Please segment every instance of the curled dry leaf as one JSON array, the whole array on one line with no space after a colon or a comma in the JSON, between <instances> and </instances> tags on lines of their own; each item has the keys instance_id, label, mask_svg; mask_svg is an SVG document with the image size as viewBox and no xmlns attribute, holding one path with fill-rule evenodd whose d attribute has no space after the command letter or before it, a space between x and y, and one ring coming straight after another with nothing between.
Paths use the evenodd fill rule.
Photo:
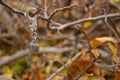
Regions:
<instances>
[{"instance_id":1,"label":"curled dry leaf","mask_svg":"<svg viewBox=\"0 0 120 80\"><path fill-rule=\"evenodd\" d=\"M115 44L115 39L111 37L102 37L100 38L96 38L92 40L91 39L91 44L92 48L97 48L95 47L101 46L105 43L108 43L108 47L109 47L112 53L112 58L115 63L119 63L118 56L118 47L116 43ZM95 50L91 50L91 51L94 55L95 57L99 56L97 52Z\"/></svg>"},{"instance_id":2,"label":"curled dry leaf","mask_svg":"<svg viewBox=\"0 0 120 80\"><path fill-rule=\"evenodd\" d=\"M114 38L110 37L99 37L101 38L96 38L92 40L91 41L90 43L92 48L97 48L95 47L101 46L105 43L107 42L111 42L115 43L115 42Z\"/></svg>"}]
</instances>

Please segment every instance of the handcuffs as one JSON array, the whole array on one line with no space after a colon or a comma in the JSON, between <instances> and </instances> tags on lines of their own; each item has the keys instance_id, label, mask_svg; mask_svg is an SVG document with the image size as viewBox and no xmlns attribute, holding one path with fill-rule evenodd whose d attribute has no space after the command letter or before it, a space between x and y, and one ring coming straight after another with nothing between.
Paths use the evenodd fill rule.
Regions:
<instances>
[{"instance_id":1,"label":"handcuffs","mask_svg":"<svg viewBox=\"0 0 120 80\"><path fill-rule=\"evenodd\" d=\"M38 34L37 31L37 15L35 14L34 16L30 16L31 11L32 12L36 12L38 10L35 8L31 8L27 10L25 14L25 15L29 21L29 27L32 33L31 32L31 37L32 39L30 43L29 51L28 58L28 63L31 64L33 63L34 64L39 68L41 68L45 66L45 54L42 54L43 62L40 66L37 61L33 60L32 57L33 53L39 53L39 45L37 39Z\"/></svg>"}]
</instances>

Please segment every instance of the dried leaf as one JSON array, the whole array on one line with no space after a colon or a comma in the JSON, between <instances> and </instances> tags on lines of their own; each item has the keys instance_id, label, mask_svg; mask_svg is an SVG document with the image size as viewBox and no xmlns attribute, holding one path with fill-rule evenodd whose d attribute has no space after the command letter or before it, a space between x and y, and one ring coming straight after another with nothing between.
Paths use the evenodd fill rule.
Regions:
<instances>
[{"instance_id":1,"label":"dried leaf","mask_svg":"<svg viewBox=\"0 0 120 80\"><path fill-rule=\"evenodd\" d=\"M80 61L76 60L71 60L70 64L69 65L70 70L74 76L75 75L76 75L82 71L85 70L87 66L92 62L90 61L82 61L84 60ZM81 67L81 65L82 65L82 66Z\"/></svg>"},{"instance_id":2,"label":"dried leaf","mask_svg":"<svg viewBox=\"0 0 120 80\"><path fill-rule=\"evenodd\" d=\"M45 80L43 75L40 70L39 70L35 64L31 64L31 66L35 73L36 76L37 74L37 77L41 80Z\"/></svg>"},{"instance_id":3,"label":"dried leaf","mask_svg":"<svg viewBox=\"0 0 120 80\"><path fill-rule=\"evenodd\" d=\"M53 3L57 2L55 1L57 0L52 0Z\"/></svg>"},{"instance_id":4,"label":"dried leaf","mask_svg":"<svg viewBox=\"0 0 120 80\"><path fill-rule=\"evenodd\" d=\"M96 58L98 58L100 55L97 50L98 49L93 48L95 49L92 49L91 51L95 57Z\"/></svg>"},{"instance_id":5,"label":"dried leaf","mask_svg":"<svg viewBox=\"0 0 120 80\"><path fill-rule=\"evenodd\" d=\"M40 80L45 80L43 74L39 68L38 68L36 64L31 64L31 68L32 68L35 74L38 78ZM41 64L40 58L37 56L35 56L34 59L36 62L37 60L38 64ZM39 61L40 62L38 62L38 61Z\"/></svg>"},{"instance_id":6,"label":"dried leaf","mask_svg":"<svg viewBox=\"0 0 120 80\"><path fill-rule=\"evenodd\" d=\"M47 66L45 71L47 72L45 73L50 73L50 71L53 66L53 61L51 59L49 62L49 65Z\"/></svg>"},{"instance_id":7,"label":"dried leaf","mask_svg":"<svg viewBox=\"0 0 120 80\"><path fill-rule=\"evenodd\" d=\"M99 37L101 38L96 38L92 40L91 39L90 45L91 43L91 47L96 48L94 47L100 46L107 42L113 42L114 43L115 42L114 38L110 37Z\"/></svg>"},{"instance_id":8,"label":"dried leaf","mask_svg":"<svg viewBox=\"0 0 120 80\"><path fill-rule=\"evenodd\" d=\"M114 4L115 3L119 3L120 1L120 0L110 0L110 3Z\"/></svg>"},{"instance_id":9,"label":"dried leaf","mask_svg":"<svg viewBox=\"0 0 120 80\"><path fill-rule=\"evenodd\" d=\"M100 79L99 78L99 77L92 74L90 75L85 75L79 78L79 80L102 80Z\"/></svg>"},{"instance_id":10,"label":"dried leaf","mask_svg":"<svg viewBox=\"0 0 120 80\"><path fill-rule=\"evenodd\" d=\"M64 80L64 76L56 76L51 80Z\"/></svg>"},{"instance_id":11,"label":"dried leaf","mask_svg":"<svg viewBox=\"0 0 120 80\"><path fill-rule=\"evenodd\" d=\"M90 61L91 60L90 53L85 53L87 54L82 54L81 57L82 60Z\"/></svg>"},{"instance_id":12,"label":"dried leaf","mask_svg":"<svg viewBox=\"0 0 120 80\"><path fill-rule=\"evenodd\" d=\"M112 53L112 57L115 63L119 63L118 54L118 48L117 44L110 42L109 41L108 45Z\"/></svg>"},{"instance_id":13,"label":"dried leaf","mask_svg":"<svg viewBox=\"0 0 120 80\"><path fill-rule=\"evenodd\" d=\"M76 60L71 60L71 61L68 66L70 70L74 77L75 76L79 74L79 73L83 71L90 65L92 61L80 60L82 61ZM97 75L101 74L100 73L99 71L100 71L98 67L94 64L87 72L89 74L93 73ZM71 77L69 73L68 78L72 78ZM72 80L73 79L71 79L71 80Z\"/></svg>"},{"instance_id":14,"label":"dried leaf","mask_svg":"<svg viewBox=\"0 0 120 80\"><path fill-rule=\"evenodd\" d=\"M80 58L83 60L90 61L91 58L89 53L85 52L88 51L84 48L83 48L80 53L81 53Z\"/></svg>"},{"instance_id":15,"label":"dried leaf","mask_svg":"<svg viewBox=\"0 0 120 80\"><path fill-rule=\"evenodd\" d=\"M85 49L87 48L83 48L80 53L82 54L80 55L85 55L87 50Z\"/></svg>"},{"instance_id":16,"label":"dried leaf","mask_svg":"<svg viewBox=\"0 0 120 80\"><path fill-rule=\"evenodd\" d=\"M115 72L114 75L114 77L115 75L114 80L120 80L120 73L119 72Z\"/></svg>"}]
</instances>

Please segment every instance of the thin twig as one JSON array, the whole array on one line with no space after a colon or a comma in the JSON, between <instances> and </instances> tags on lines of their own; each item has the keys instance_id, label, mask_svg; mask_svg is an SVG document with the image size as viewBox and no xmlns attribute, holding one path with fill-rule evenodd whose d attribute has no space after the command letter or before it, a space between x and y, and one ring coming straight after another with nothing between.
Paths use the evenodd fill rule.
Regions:
<instances>
[{"instance_id":1,"label":"thin twig","mask_svg":"<svg viewBox=\"0 0 120 80\"><path fill-rule=\"evenodd\" d=\"M47 28L50 29L52 28L49 27L51 22L53 22L51 20L52 18L57 12L67 10L72 8L73 7L78 7L78 6L74 4L72 5L61 8L55 9L56 10L52 12L47 19ZM58 32L60 31L59 29Z\"/></svg>"},{"instance_id":2,"label":"thin twig","mask_svg":"<svg viewBox=\"0 0 120 80\"><path fill-rule=\"evenodd\" d=\"M84 28L79 25L77 25L77 26L81 32L82 32L84 36L87 40L89 45L89 49L91 50L92 48L90 42L90 40L88 36L86 30L85 32Z\"/></svg>"},{"instance_id":3,"label":"thin twig","mask_svg":"<svg viewBox=\"0 0 120 80\"><path fill-rule=\"evenodd\" d=\"M2 0L0 0L0 4L7 8L15 13L20 15L25 16L25 12L23 12L12 7ZM43 16L39 14L38 17L38 18L48 21L48 19ZM33 15L37 14L40 10L41 12L41 9L36 9L38 10L34 13L30 13Z\"/></svg>"},{"instance_id":4,"label":"thin twig","mask_svg":"<svg viewBox=\"0 0 120 80\"><path fill-rule=\"evenodd\" d=\"M118 33L115 28L114 26L114 29L112 28L114 25L108 21L108 17L106 11L104 9L105 19L106 20L104 20L106 24L106 26L110 29L117 39L120 44L120 39ZM110 24L111 24L111 25L110 26Z\"/></svg>"},{"instance_id":5,"label":"thin twig","mask_svg":"<svg viewBox=\"0 0 120 80\"><path fill-rule=\"evenodd\" d=\"M22 15L24 15L24 12L17 10L6 3L2 0L0 0L0 4L6 7L15 13Z\"/></svg>"},{"instance_id":6,"label":"thin twig","mask_svg":"<svg viewBox=\"0 0 120 80\"><path fill-rule=\"evenodd\" d=\"M57 12L67 10L72 8L73 7L78 7L78 6L74 4L72 5L61 8L59 8L54 11L49 15L49 19L51 19Z\"/></svg>"}]
</instances>

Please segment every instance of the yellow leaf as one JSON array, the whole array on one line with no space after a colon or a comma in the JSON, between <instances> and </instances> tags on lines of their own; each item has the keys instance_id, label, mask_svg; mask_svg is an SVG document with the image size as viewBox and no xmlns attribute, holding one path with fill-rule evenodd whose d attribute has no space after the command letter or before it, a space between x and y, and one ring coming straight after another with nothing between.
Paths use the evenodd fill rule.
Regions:
<instances>
[{"instance_id":1,"label":"yellow leaf","mask_svg":"<svg viewBox=\"0 0 120 80\"><path fill-rule=\"evenodd\" d=\"M83 76L82 76L78 79L81 80L102 80L98 78L100 77L93 75L85 75Z\"/></svg>"},{"instance_id":2,"label":"yellow leaf","mask_svg":"<svg viewBox=\"0 0 120 80\"><path fill-rule=\"evenodd\" d=\"M115 3L115 0L110 0L111 3Z\"/></svg>"},{"instance_id":3,"label":"yellow leaf","mask_svg":"<svg viewBox=\"0 0 120 80\"><path fill-rule=\"evenodd\" d=\"M46 42L43 41L39 42L39 46L42 47L46 46L45 45L45 43Z\"/></svg>"},{"instance_id":4,"label":"yellow leaf","mask_svg":"<svg viewBox=\"0 0 120 80\"><path fill-rule=\"evenodd\" d=\"M115 42L114 38L110 37L99 37L101 38L96 38L92 40L91 39L90 45L91 43L91 47L96 48L94 47L100 46L105 43L108 42L113 42L114 43Z\"/></svg>"},{"instance_id":5,"label":"yellow leaf","mask_svg":"<svg viewBox=\"0 0 120 80\"><path fill-rule=\"evenodd\" d=\"M53 67L53 63L55 63L51 60L50 59L49 64L46 68L46 73L49 73L52 67Z\"/></svg>"},{"instance_id":6,"label":"yellow leaf","mask_svg":"<svg viewBox=\"0 0 120 80\"><path fill-rule=\"evenodd\" d=\"M51 80L64 80L64 76L56 76Z\"/></svg>"},{"instance_id":7,"label":"yellow leaf","mask_svg":"<svg viewBox=\"0 0 120 80\"><path fill-rule=\"evenodd\" d=\"M110 37L100 37L102 38L97 38L95 39L102 42L106 42L106 41L110 42L114 42L115 41L114 38Z\"/></svg>"},{"instance_id":8,"label":"yellow leaf","mask_svg":"<svg viewBox=\"0 0 120 80\"><path fill-rule=\"evenodd\" d=\"M83 25L85 29L89 28L91 24L91 22L85 22Z\"/></svg>"},{"instance_id":9,"label":"yellow leaf","mask_svg":"<svg viewBox=\"0 0 120 80\"><path fill-rule=\"evenodd\" d=\"M53 3L57 2L55 1L57 0L52 0Z\"/></svg>"},{"instance_id":10,"label":"yellow leaf","mask_svg":"<svg viewBox=\"0 0 120 80\"><path fill-rule=\"evenodd\" d=\"M119 3L120 1L120 0L110 0L110 3L114 4L115 3Z\"/></svg>"},{"instance_id":11,"label":"yellow leaf","mask_svg":"<svg viewBox=\"0 0 120 80\"><path fill-rule=\"evenodd\" d=\"M110 42L109 41L108 45L112 53L112 56L113 60L117 63L119 63L118 54L118 48L117 44Z\"/></svg>"},{"instance_id":12,"label":"yellow leaf","mask_svg":"<svg viewBox=\"0 0 120 80\"><path fill-rule=\"evenodd\" d=\"M2 70L3 72L8 78L12 78L13 76L13 71L9 69L11 68L7 67L9 66L5 66L5 68L4 66Z\"/></svg>"}]
</instances>

